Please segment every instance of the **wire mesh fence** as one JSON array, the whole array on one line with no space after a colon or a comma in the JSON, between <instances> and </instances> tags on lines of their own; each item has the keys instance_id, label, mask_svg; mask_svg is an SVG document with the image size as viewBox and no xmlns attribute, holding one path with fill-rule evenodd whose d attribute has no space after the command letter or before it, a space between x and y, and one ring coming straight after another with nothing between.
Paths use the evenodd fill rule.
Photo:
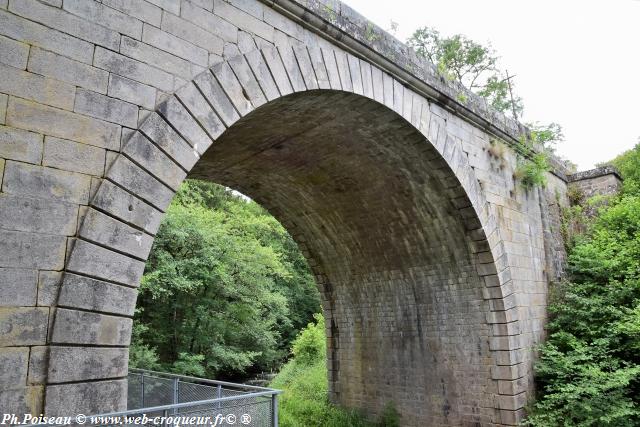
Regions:
<instances>
[{"instance_id":1,"label":"wire mesh fence","mask_svg":"<svg viewBox=\"0 0 640 427\"><path fill-rule=\"evenodd\" d=\"M266 388L137 369L131 369L128 376L128 411L87 417L87 424L104 426L155 425L174 427L189 425L225 426L278 427L278 413L277 396L281 391Z\"/></svg>"}]
</instances>

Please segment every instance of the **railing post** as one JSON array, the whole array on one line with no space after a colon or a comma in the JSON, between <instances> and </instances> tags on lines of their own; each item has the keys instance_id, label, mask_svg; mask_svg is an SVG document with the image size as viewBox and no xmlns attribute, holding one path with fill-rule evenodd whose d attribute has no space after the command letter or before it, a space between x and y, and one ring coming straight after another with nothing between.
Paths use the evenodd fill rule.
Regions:
<instances>
[{"instance_id":1,"label":"railing post","mask_svg":"<svg viewBox=\"0 0 640 427\"><path fill-rule=\"evenodd\" d=\"M179 391L178 393L179 387L179 378L174 378L173 385L173 404L177 404L180 403L179 400ZM172 411L174 413L172 414L177 414L178 410L177 408Z\"/></svg>"},{"instance_id":2,"label":"railing post","mask_svg":"<svg viewBox=\"0 0 640 427\"><path fill-rule=\"evenodd\" d=\"M219 399L222 397L222 387L219 383L217 386L217 394L216 398ZM219 403L217 405L219 410L221 407L221 402L217 402Z\"/></svg>"},{"instance_id":3,"label":"railing post","mask_svg":"<svg viewBox=\"0 0 640 427\"><path fill-rule=\"evenodd\" d=\"M278 398L276 393L272 394L272 427L278 427L279 423L278 416Z\"/></svg>"},{"instance_id":4,"label":"railing post","mask_svg":"<svg viewBox=\"0 0 640 427\"><path fill-rule=\"evenodd\" d=\"M139 375L141 375L141 408L144 408L145 406L145 373L143 372Z\"/></svg>"}]
</instances>

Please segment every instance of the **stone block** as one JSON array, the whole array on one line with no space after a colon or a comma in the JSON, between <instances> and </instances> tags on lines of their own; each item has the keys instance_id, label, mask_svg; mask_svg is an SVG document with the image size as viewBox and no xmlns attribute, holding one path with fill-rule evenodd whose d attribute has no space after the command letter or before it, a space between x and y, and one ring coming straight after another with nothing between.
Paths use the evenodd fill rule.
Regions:
<instances>
[{"instance_id":1,"label":"stone block","mask_svg":"<svg viewBox=\"0 0 640 427\"><path fill-rule=\"evenodd\" d=\"M128 37L123 37L122 40L120 52L125 55L147 64L151 65L181 78L189 80L204 68L189 61L159 48L136 40Z\"/></svg>"},{"instance_id":2,"label":"stone block","mask_svg":"<svg viewBox=\"0 0 640 427\"><path fill-rule=\"evenodd\" d=\"M29 51L29 44L22 43L6 37L0 36L0 63L2 63L18 69L23 70L26 68Z\"/></svg>"},{"instance_id":3,"label":"stone block","mask_svg":"<svg viewBox=\"0 0 640 427\"><path fill-rule=\"evenodd\" d=\"M254 107L251 102L250 95L246 92L228 63L224 62L213 67L212 71L218 82L241 116L247 115ZM260 105L260 99L254 100Z\"/></svg>"},{"instance_id":4,"label":"stone block","mask_svg":"<svg viewBox=\"0 0 640 427\"><path fill-rule=\"evenodd\" d=\"M245 56L253 74L258 83L260 88L266 99L270 101L280 97L280 93L267 64L261 52L255 49L254 51L248 52Z\"/></svg>"},{"instance_id":5,"label":"stone block","mask_svg":"<svg viewBox=\"0 0 640 427\"><path fill-rule=\"evenodd\" d=\"M103 94L107 92L108 72L91 66L45 50L36 47L32 47L30 52L28 66L28 71L50 77Z\"/></svg>"},{"instance_id":6,"label":"stone block","mask_svg":"<svg viewBox=\"0 0 640 427\"><path fill-rule=\"evenodd\" d=\"M68 416L68 414L90 414L116 412L126 410L127 400L127 383L125 379L120 380L94 381L87 383L78 383L68 384L48 385L46 389L46 400L45 413L49 416Z\"/></svg>"},{"instance_id":7,"label":"stone block","mask_svg":"<svg viewBox=\"0 0 640 427\"><path fill-rule=\"evenodd\" d=\"M281 51L275 48L268 47L261 50L278 88L279 92L284 96L296 91L300 91L307 90L304 81L292 50L290 48L286 48Z\"/></svg>"},{"instance_id":8,"label":"stone block","mask_svg":"<svg viewBox=\"0 0 640 427\"><path fill-rule=\"evenodd\" d=\"M162 117L153 112L140 127L140 130L152 141L188 172L199 159L199 153L186 142Z\"/></svg>"},{"instance_id":9,"label":"stone block","mask_svg":"<svg viewBox=\"0 0 640 427\"><path fill-rule=\"evenodd\" d=\"M135 18L112 8L103 5L97 2L84 0L66 0L63 4L63 8L75 15L83 18L88 21L96 23L122 34L135 38L140 39L142 34L142 22Z\"/></svg>"},{"instance_id":10,"label":"stone block","mask_svg":"<svg viewBox=\"0 0 640 427\"><path fill-rule=\"evenodd\" d=\"M272 42L274 41L274 28L263 21L221 0L214 0L214 13L239 28L256 35L267 41Z\"/></svg>"},{"instance_id":11,"label":"stone block","mask_svg":"<svg viewBox=\"0 0 640 427\"><path fill-rule=\"evenodd\" d=\"M176 163L141 133L137 132L126 144L123 151L127 156L168 186L177 191L180 185L186 177L186 172Z\"/></svg>"},{"instance_id":12,"label":"stone block","mask_svg":"<svg viewBox=\"0 0 640 427\"><path fill-rule=\"evenodd\" d=\"M219 38L226 42L237 43L238 39L238 30L236 26L210 12L213 9L207 10L200 7L203 5L197 5L189 1L183 1L181 9L181 17L186 20L209 32L214 34ZM218 51L212 53L220 54ZM173 32L168 29L167 31Z\"/></svg>"},{"instance_id":13,"label":"stone block","mask_svg":"<svg viewBox=\"0 0 640 427\"><path fill-rule=\"evenodd\" d=\"M220 118L227 127L239 120L240 116L216 79L209 71L201 74L194 79L194 82L200 90L209 103L213 107ZM177 95L180 96L180 90Z\"/></svg>"},{"instance_id":14,"label":"stone block","mask_svg":"<svg viewBox=\"0 0 640 427\"><path fill-rule=\"evenodd\" d=\"M180 13L180 2L173 0L146 0L165 10L174 14L175 15L179 15Z\"/></svg>"},{"instance_id":15,"label":"stone block","mask_svg":"<svg viewBox=\"0 0 640 427\"><path fill-rule=\"evenodd\" d=\"M38 307L0 307L0 345L1 347L39 345L45 344L49 317L49 309Z\"/></svg>"},{"instance_id":16,"label":"stone block","mask_svg":"<svg viewBox=\"0 0 640 427\"><path fill-rule=\"evenodd\" d=\"M332 87L329 80L328 72L326 67L321 49L315 46L313 46L306 49L312 65L312 70L314 71L317 82L317 86L321 89L329 89ZM295 51L298 58L304 58L304 52L294 48L294 53ZM305 71L303 68L303 76ZM309 83L307 85L310 90Z\"/></svg>"},{"instance_id":17,"label":"stone block","mask_svg":"<svg viewBox=\"0 0 640 427\"><path fill-rule=\"evenodd\" d=\"M60 294L59 303L62 306L128 316L133 316L134 312L137 295L137 291L135 289L77 275L70 273L66 273Z\"/></svg>"},{"instance_id":18,"label":"stone block","mask_svg":"<svg viewBox=\"0 0 640 427\"><path fill-rule=\"evenodd\" d=\"M130 342L132 319L123 317L73 310L59 307L56 311L56 317L51 336L51 342L58 344L88 344L95 345L128 346Z\"/></svg>"},{"instance_id":19,"label":"stone block","mask_svg":"<svg viewBox=\"0 0 640 427\"><path fill-rule=\"evenodd\" d=\"M343 90L349 92L353 92L353 86L350 69L346 54L340 51L334 51L334 54L340 79L341 85Z\"/></svg>"},{"instance_id":20,"label":"stone block","mask_svg":"<svg viewBox=\"0 0 640 427\"><path fill-rule=\"evenodd\" d=\"M102 121L75 113L65 111L24 100L13 98L9 100L6 123L9 125L57 137L76 141L108 149L118 150L121 130L119 125Z\"/></svg>"},{"instance_id":21,"label":"stone block","mask_svg":"<svg viewBox=\"0 0 640 427\"><path fill-rule=\"evenodd\" d=\"M39 234L15 231L8 231L0 230L0 267L51 269L61 269L64 262L66 236Z\"/></svg>"},{"instance_id":22,"label":"stone block","mask_svg":"<svg viewBox=\"0 0 640 427\"><path fill-rule=\"evenodd\" d=\"M3 413L20 414L30 414L35 416L41 414L42 412L43 393L44 389L42 386L24 386L4 390L0 389L0 407Z\"/></svg>"},{"instance_id":23,"label":"stone block","mask_svg":"<svg viewBox=\"0 0 640 427\"><path fill-rule=\"evenodd\" d=\"M178 91L176 95L189 111L195 118L212 140L214 140L222 134L226 128L222 122L194 84L190 83Z\"/></svg>"},{"instance_id":24,"label":"stone block","mask_svg":"<svg viewBox=\"0 0 640 427\"><path fill-rule=\"evenodd\" d=\"M102 0L103 4L120 11L128 15L156 26L156 27L160 27L162 14L162 9L144 0Z\"/></svg>"},{"instance_id":25,"label":"stone block","mask_svg":"<svg viewBox=\"0 0 640 427\"><path fill-rule=\"evenodd\" d=\"M202 48L207 52L219 55L223 53L223 48L224 42L222 38L186 20L171 14L164 14L162 21L162 32L167 32L198 47L197 51L190 47L187 51L184 47L179 47L175 54L193 61L198 64L206 67L208 64L208 55L202 56ZM226 25L222 24L220 31L227 31L231 25L227 23ZM155 31L156 37L161 37L160 32ZM211 30L215 31L217 27L211 27ZM205 10L203 14L210 15ZM222 20L218 20L218 23L225 22Z\"/></svg>"},{"instance_id":26,"label":"stone block","mask_svg":"<svg viewBox=\"0 0 640 427\"><path fill-rule=\"evenodd\" d=\"M35 306L37 291L36 283L37 281L37 270L31 270L8 268L0 268L0 306ZM0 208L1 213L3 208Z\"/></svg>"},{"instance_id":27,"label":"stone block","mask_svg":"<svg viewBox=\"0 0 640 427\"><path fill-rule=\"evenodd\" d=\"M11 2L9 5L9 11L15 14L40 23L50 28L54 28L76 37L108 48L114 50L118 50L120 38L118 33L107 28L88 21L57 8L45 5L35 0L24 0L17 2Z\"/></svg>"},{"instance_id":28,"label":"stone block","mask_svg":"<svg viewBox=\"0 0 640 427\"><path fill-rule=\"evenodd\" d=\"M11 161L7 161L5 168L5 174L3 186L4 191L11 194L32 196L41 198L57 199L74 203L84 204L88 203L90 181L88 176L66 171L21 163Z\"/></svg>"},{"instance_id":29,"label":"stone block","mask_svg":"<svg viewBox=\"0 0 640 427\"><path fill-rule=\"evenodd\" d=\"M133 163L126 156L119 156L114 163L109 171L108 177L112 181L141 199L150 204L159 210L164 211L168 206L173 198L174 192L168 187L151 175Z\"/></svg>"},{"instance_id":30,"label":"stone block","mask_svg":"<svg viewBox=\"0 0 640 427\"><path fill-rule=\"evenodd\" d=\"M44 77L8 66L0 64L0 73L3 77L0 81L0 91L4 93L35 101L39 103L61 108L67 110L72 110L75 93L75 87L66 83L56 80Z\"/></svg>"},{"instance_id":31,"label":"stone block","mask_svg":"<svg viewBox=\"0 0 640 427\"><path fill-rule=\"evenodd\" d=\"M174 129L192 146L199 156L206 151L213 142L202 128L179 101L177 98L172 96L160 105L157 110Z\"/></svg>"},{"instance_id":32,"label":"stone block","mask_svg":"<svg viewBox=\"0 0 640 427\"><path fill-rule=\"evenodd\" d=\"M38 277L38 285L37 306L53 306L57 305L58 292L63 273L59 271L40 271Z\"/></svg>"},{"instance_id":33,"label":"stone block","mask_svg":"<svg viewBox=\"0 0 640 427\"><path fill-rule=\"evenodd\" d=\"M12 195L0 192L0 228L7 230L23 231L64 235L75 235L78 208L76 204L67 203L51 199L29 198L19 195Z\"/></svg>"},{"instance_id":34,"label":"stone block","mask_svg":"<svg viewBox=\"0 0 640 427\"><path fill-rule=\"evenodd\" d=\"M52 383L73 382L97 379L102 379L121 378L127 376L128 349L124 348L101 348L52 346L51 348L48 375L48 381Z\"/></svg>"},{"instance_id":35,"label":"stone block","mask_svg":"<svg viewBox=\"0 0 640 427\"><path fill-rule=\"evenodd\" d=\"M106 167L105 154L113 152L96 147L56 138L52 137L45 137L45 152L43 160L43 165L56 167L85 174L90 174L96 176L102 176ZM90 189L90 197L94 194ZM92 183L94 178L91 177Z\"/></svg>"},{"instance_id":36,"label":"stone block","mask_svg":"<svg viewBox=\"0 0 640 427\"><path fill-rule=\"evenodd\" d=\"M353 87L353 92L357 94L364 95L364 91L362 79L362 74L360 66L360 60L351 54L347 54L347 58L350 75L352 81Z\"/></svg>"},{"instance_id":37,"label":"stone block","mask_svg":"<svg viewBox=\"0 0 640 427\"><path fill-rule=\"evenodd\" d=\"M36 46L44 48L84 63L91 64L93 59L93 45L90 43L56 30L47 27L0 10L0 33L17 40Z\"/></svg>"},{"instance_id":38,"label":"stone block","mask_svg":"<svg viewBox=\"0 0 640 427\"><path fill-rule=\"evenodd\" d=\"M82 89L78 89L76 96L74 110L76 112L107 121L117 123L130 128L136 128L138 120L138 108L136 105L113 98L94 92Z\"/></svg>"},{"instance_id":39,"label":"stone block","mask_svg":"<svg viewBox=\"0 0 640 427\"><path fill-rule=\"evenodd\" d=\"M165 22L170 22L172 31L183 33L176 27L180 27L178 23L173 23L173 19L169 18L173 15L163 14L163 31L145 23L142 39L143 42L169 53L204 67L208 66L208 55L207 51L201 47L197 46L191 42L175 36L165 30ZM222 53L222 40L216 38L219 42L219 50L211 53ZM199 29L199 30L213 38L214 36ZM198 28L189 23L185 23L192 27Z\"/></svg>"},{"instance_id":40,"label":"stone block","mask_svg":"<svg viewBox=\"0 0 640 427\"><path fill-rule=\"evenodd\" d=\"M14 128L4 126L0 126L0 156L6 159L16 160L30 163L39 164L42 158L42 154L43 140L42 135Z\"/></svg>"},{"instance_id":41,"label":"stone block","mask_svg":"<svg viewBox=\"0 0 640 427\"><path fill-rule=\"evenodd\" d=\"M93 205L104 211L109 213L122 220L142 228L152 235L156 233L160 224L162 217L162 212L154 208L113 183L109 181L104 181L93 200Z\"/></svg>"},{"instance_id":42,"label":"stone block","mask_svg":"<svg viewBox=\"0 0 640 427\"><path fill-rule=\"evenodd\" d=\"M264 8L264 22L290 36L300 41L304 40L304 31L303 27L273 8Z\"/></svg>"},{"instance_id":43,"label":"stone block","mask_svg":"<svg viewBox=\"0 0 640 427\"><path fill-rule=\"evenodd\" d=\"M111 97L117 98L140 106L150 110L154 109L156 97L156 90L154 87L137 82L115 74L109 74L109 80L107 94Z\"/></svg>"},{"instance_id":44,"label":"stone block","mask_svg":"<svg viewBox=\"0 0 640 427\"><path fill-rule=\"evenodd\" d=\"M46 376L46 371L48 351L49 346L35 346L30 348L28 373L27 378L27 384L32 385L40 385L45 383L47 379Z\"/></svg>"},{"instance_id":45,"label":"stone block","mask_svg":"<svg viewBox=\"0 0 640 427\"><path fill-rule=\"evenodd\" d=\"M336 90L342 90L342 85L340 80L340 76L335 56L335 50L328 48L322 48L321 51L328 77L330 88Z\"/></svg>"},{"instance_id":46,"label":"stone block","mask_svg":"<svg viewBox=\"0 0 640 427\"><path fill-rule=\"evenodd\" d=\"M0 389L5 389L22 386L25 386L27 381L27 373L29 357L29 347L6 347L4 348L0 348Z\"/></svg>"},{"instance_id":47,"label":"stone block","mask_svg":"<svg viewBox=\"0 0 640 427\"><path fill-rule=\"evenodd\" d=\"M8 96L5 94L1 94L0 92L0 124L4 124L6 119L6 112L8 100Z\"/></svg>"},{"instance_id":48,"label":"stone block","mask_svg":"<svg viewBox=\"0 0 640 427\"><path fill-rule=\"evenodd\" d=\"M166 72L136 60L96 46L94 58L94 66L103 69L121 76L125 76L132 80L149 85L164 91L169 92L173 90L174 84L174 80L172 75Z\"/></svg>"},{"instance_id":49,"label":"stone block","mask_svg":"<svg viewBox=\"0 0 640 427\"><path fill-rule=\"evenodd\" d=\"M85 217L80 231L79 236L100 244L111 249L126 253L141 259L146 259L150 251L153 240L151 236L142 232L90 207Z\"/></svg>"},{"instance_id":50,"label":"stone block","mask_svg":"<svg viewBox=\"0 0 640 427\"><path fill-rule=\"evenodd\" d=\"M101 247L83 240L77 240L71 254L67 268L67 271L85 274L123 284L130 286L138 286L144 269L144 262L134 259L130 257Z\"/></svg>"}]
</instances>

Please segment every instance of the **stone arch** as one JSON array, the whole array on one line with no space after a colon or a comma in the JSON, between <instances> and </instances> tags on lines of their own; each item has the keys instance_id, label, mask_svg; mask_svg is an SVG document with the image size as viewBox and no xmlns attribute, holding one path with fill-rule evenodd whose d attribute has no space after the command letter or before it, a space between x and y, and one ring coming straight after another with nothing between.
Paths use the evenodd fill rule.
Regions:
<instances>
[{"instance_id":1,"label":"stone arch","mask_svg":"<svg viewBox=\"0 0 640 427\"><path fill-rule=\"evenodd\" d=\"M66 267L49 339L50 348L45 413L52 414L121 410L126 392L125 369L114 361L126 359L137 286L162 215L178 187L189 173L205 175L210 154L251 134L276 139L281 126L289 138L296 135L285 114L303 120L330 106L349 118L352 125L367 126L366 115L351 114L361 108L373 117L393 123L381 131L387 143L397 143L400 135L412 142L403 154L422 156L417 165L425 167L423 178L438 187L429 196L447 206L428 205L434 217L456 228L452 238L455 245L462 245L461 258L471 269L463 273L473 278L472 302L481 306L482 321L466 329L480 331L475 338L482 348L466 350L454 327L434 345L452 341L451 352L442 354L457 362L446 368L452 382L472 372L474 380L448 392L446 383L427 384L435 378L442 380L442 376L412 378L416 372L403 372L399 365L409 360L423 361L413 348L403 358L395 358L399 381L389 386L391 395L376 389L377 382L369 389L349 386L349 374L381 376L381 372L366 373L363 369L379 365L351 360L346 350L367 357L355 341L357 333L347 329L357 310L343 311L336 322L336 277L348 282L341 274L348 272L348 264L327 272L327 249L346 237L340 231L323 228L312 230L312 224L297 224L283 209L296 209L292 196L275 198L235 181L240 175L214 175L243 190L274 212L299 242L314 269L323 295L328 321L330 392L334 401L376 412L380 397L393 397L410 425L474 423L514 424L525 395L518 370L519 346L515 336L519 327L509 266L496 221L465 154L447 130L446 119L438 115L429 102L380 69L342 51L302 47L286 50L268 47L229 59L207 70L165 100L133 134L111 166L92 199ZM416 283L403 276L401 261L384 272L373 272L386 280L385 286L409 286ZM363 136L354 136L361 154L373 155L371 148L382 150L376 155L387 155L382 146L366 146ZM336 249L337 255L345 256L358 247L356 238L347 245ZM284 123L261 130L260 120L274 120L280 115ZM438 254L457 253L458 247L448 247L441 241ZM478 363L465 372L462 359L469 356ZM462 272L454 269L451 275L441 277L443 284ZM332 127L331 136L340 143L339 127ZM402 339L383 342L391 351ZM449 360L440 360L428 366L444 367ZM374 258L369 266L388 261L383 258ZM323 233L333 235L333 240L321 241ZM360 261L375 254L362 251ZM415 387L433 386L423 393ZM415 264L416 277L424 277ZM434 322L446 320L445 312ZM395 360L382 357L381 364ZM404 178L413 171L400 171ZM349 222L341 217L336 223ZM464 317L456 320L464 326ZM361 230L358 238L367 237Z\"/></svg>"}]
</instances>

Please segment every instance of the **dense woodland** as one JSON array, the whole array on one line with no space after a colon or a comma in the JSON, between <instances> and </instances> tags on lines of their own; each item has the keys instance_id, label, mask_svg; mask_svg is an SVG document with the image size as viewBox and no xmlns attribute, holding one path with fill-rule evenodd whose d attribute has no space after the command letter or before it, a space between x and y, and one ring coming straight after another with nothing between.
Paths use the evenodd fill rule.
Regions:
<instances>
[{"instance_id":1,"label":"dense woodland","mask_svg":"<svg viewBox=\"0 0 640 427\"><path fill-rule=\"evenodd\" d=\"M280 371L272 385L285 390L281 405L282 426L395 426L401 421L391 404L376 421L332 405L327 400L324 327L317 290L305 260L284 228L259 205L218 185L188 179L177 194L156 237L141 286L130 358L130 365L206 377L242 381L261 371ZM568 253L568 277L564 282L552 285L548 339L539 349L539 360L535 368L537 394L529 404L526 425L537 426L623 427L640 425L640 144L609 162L618 168L625 179L623 193L614 196L586 198L574 190L570 195L572 205L564 210L562 226ZM523 107L521 99L511 93L513 88L498 68L495 52L461 36L443 37L436 31L423 27L408 41L419 53L434 62L445 78L457 79L498 109L518 116ZM547 125L531 124L532 133L522 144L538 143L544 150L532 159L522 159L516 174L524 190L544 185L549 163L545 159L562 138L561 128L553 123Z\"/></svg>"}]
</instances>

